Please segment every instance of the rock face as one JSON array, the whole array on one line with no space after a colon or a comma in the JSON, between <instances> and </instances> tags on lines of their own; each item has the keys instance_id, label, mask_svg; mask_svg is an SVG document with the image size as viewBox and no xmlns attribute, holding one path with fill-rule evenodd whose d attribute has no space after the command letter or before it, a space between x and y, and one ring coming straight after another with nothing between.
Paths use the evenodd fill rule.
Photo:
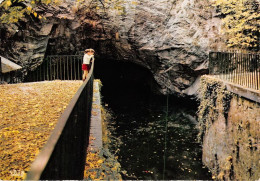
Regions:
<instances>
[{"instance_id":1,"label":"rock face","mask_svg":"<svg viewBox=\"0 0 260 181\"><path fill-rule=\"evenodd\" d=\"M119 41L116 45L116 49L120 51L119 55L128 54L123 56L127 59L138 63L149 69L153 73L155 80L161 85L161 92L166 93L167 88L172 93L176 93L180 94L193 92L189 88L195 81L198 76L207 71L208 53L211 47L210 44L218 41L219 27L219 19L213 18L210 10L203 9L202 3L207 3L206 1L184 0L175 1L159 0L154 1L148 0L141 0L139 4L131 12L131 7L127 7L125 17L114 17L115 19L111 24L118 23ZM133 57L126 56L130 54Z\"/></svg>"},{"instance_id":2,"label":"rock face","mask_svg":"<svg viewBox=\"0 0 260 181\"><path fill-rule=\"evenodd\" d=\"M71 7L67 4L65 4L61 6L42 6L37 9L37 12L43 14L47 20L40 21L27 15L23 18L17 23L9 25L9 24L0 24L1 37L1 41L0 52L3 56L9 57L15 61L23 67L25 74L27 70L32 70L36 68L42 62L48 48L50 46L54 43L56 43L57 50L62 44L66 45L62 47L64 52L73 50L74 46L70 45L77 42L77 38L69 38L72 34L76 35L75 26L75 22L71 21L76 19L74 14L70 11Z\"/></svg>"},{"instance_id":3,"label":"rock face","mask_svg":"<svg viewBox=\"0 0 260 181\"><path fill-rule=\"evenodd\" d=\"M84 50L84 48L91 47L96 49L98 58L107 60L111 59L136 63L148 69L152 73L161 93L165 94L167 93L181 95L194 94L196 91L197 78L202 74L207 72L208 56L209 49L215 50L220 47L220 19L214 16L214 11L208 4L206 0L199 1L197 0L141 0L137 2L130 0L121 0L119 5L111 3L105 5L106 9L99 3L79 7L75 7L72 2L58 6L42 7L37 11L42 13L48 20L40 22L29 18L25 18L20 22L12 26L6 25L1 25L1 38L0 53L17 60L26 69L32 69L42 61L45 54L69 54ZM116 6L120 6L120 10L117 10Z\"/></svg>"}]
</instances>

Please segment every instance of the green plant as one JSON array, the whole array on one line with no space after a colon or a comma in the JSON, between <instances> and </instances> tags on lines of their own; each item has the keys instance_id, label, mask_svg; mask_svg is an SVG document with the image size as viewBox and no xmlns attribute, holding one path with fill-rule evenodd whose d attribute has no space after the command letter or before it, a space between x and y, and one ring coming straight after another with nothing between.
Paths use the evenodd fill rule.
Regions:
<instances>
[{"instance_id":1,"label":"green plant","mask_svg":"<svg viewBox=\"0 0 260 181\"><path fill-rule=\"evenodd\" d=\"M56 4L60 2L57 0L29 0L31 1L23 0L4 0L0 5L1 10L2 8L2 13L0 17L0 21L3 23L5 23L9 24L18 22L19 20L25 16L25 14L31 15L35 17L35 18L42 19L43 17L36 12L35 9L38 6L42 4L48 5L51 4Z\"/></svg>"},{"instance_id":2,"label":"green plant","mask_svg":"<svg viewBox=\"0 0 260 181\"><path fill-rule=\"evenodd\" d=\"M229 108L230 106L230 102L233 97L231 93L227 91L225 85L219 80L212 77L206 76L202 76L201 80L200 95L201 96L200 105L198 111L198 122L199 120L198 126L199 132L198 137L198 141L202 143L204 135L207 134L208 130L215 120L217 120L219 116L219 114L223 114L225 118L227 125L227 120Z\"/></svg>"},{"instance_id":3,"label":"green plant","mask_svg":"<svg viewBox=\"0 0 260 181\"><path fill-rule=\"evenodd\" d=\"M259 50L260 25L259 0L212 0L214 5L220 13L223 18L222 20L223 24L223 30L227 38L227 46L230 47L235 48L250 49L254 49Z\"/></svg>"}]
</instances>

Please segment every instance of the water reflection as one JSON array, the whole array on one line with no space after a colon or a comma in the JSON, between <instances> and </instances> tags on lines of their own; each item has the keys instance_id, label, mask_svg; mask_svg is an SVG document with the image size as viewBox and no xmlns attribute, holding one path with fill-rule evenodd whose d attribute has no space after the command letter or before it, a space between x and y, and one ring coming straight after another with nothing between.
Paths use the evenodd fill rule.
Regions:
<instances>
[{"instance_id":1,"label":"water reflection","mask_svg":"<svg viewBox=\"0 0 260 181\"><path fill-rule=\"evenodd\" d=\"M177 107L176 105L170 105L169 109L169 113L166 130L166 124L165 113L166 109L165 104L148 105L144 103L140 103L140 104L120 106L111 106L113 117L108 124L112 134L111 136L112 142L110 149L118 156L123 169L126 169L128 175L124 175L125 179L167 179L211 179L211 175L205 167L204 169L201 160L201 147L196 141L197 131L195 128L195 118L192 116L195 115L195 110Z\"/></svg>"}]
</instances>

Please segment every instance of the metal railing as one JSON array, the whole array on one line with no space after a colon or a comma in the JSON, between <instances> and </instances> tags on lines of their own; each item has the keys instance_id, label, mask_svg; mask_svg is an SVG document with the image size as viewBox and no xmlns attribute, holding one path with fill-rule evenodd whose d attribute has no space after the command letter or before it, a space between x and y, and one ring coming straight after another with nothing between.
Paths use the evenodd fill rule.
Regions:
<instances>
[{"instance_id":1,"label":"metal railing","mask_svg":"<svg viewBox=\"0 0 260 181\"><path fill-rule=\"evenodd\" d=\"M40 81L49 80L81 80L82 78L82 72L81 67L83 60L83 55L52 55L46 57L41 65L36 68L36 70L29 72L25 81L28 82Z\"/></svg>"},{"instance_id":2,"label":"metal railing","mask_svg":"<svg viewBox=\"0 0 260 181\"><path fill-rule=\"evenodd\" d=\"M89 137L90 123L92 103L93 91L93 74L94 64L93 64L87 78L74 96L65 110L58 120L58 121L51 135L41 151L33 163L32 163L30 171L28 172L26 180L51 180L62 180L64 179L69 180L73 179L79 180L83 179L85 166L86 154L87 147L89 143Z\"/></svg>"},{"instance_id":3,"label":"metal railing","mask_svg":"<svg viewBox=\"0 0 260 181\"><path fill-rule=\"evenodd\" d=\"M209 73L210 75L214 75L223 80L224 80L250 88L257 90L260 90L260 66L259 53L248 53L226 52L210 52L209 57Z\"/></svg>"}]
</instances>

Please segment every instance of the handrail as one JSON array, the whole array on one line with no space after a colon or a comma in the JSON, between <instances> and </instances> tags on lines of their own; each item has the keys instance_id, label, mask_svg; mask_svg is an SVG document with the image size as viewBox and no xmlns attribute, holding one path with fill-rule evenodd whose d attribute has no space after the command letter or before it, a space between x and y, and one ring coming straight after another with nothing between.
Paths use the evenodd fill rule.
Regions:
<instances>
[{"instance_id":1,"label":"handrail","mask_svg":"<svg viewBox=\"0 0 260 181\"><path fill-rule=\"evenodd\" d=\"M258 90L260 90L260 58L259 60L260 54L258 53L248 53L228 52L210 52L209 55L209 74L217 77L223 80L230 82L253 89Z\"/></svg>"},{"instance_id":2,"label":"handrail","mask_svg":"<svg viewBox=\"0 0 260 181\"><path fill-rule=\"evenodd\" d=\"M48 55L48 57L64 57L69 56L73 57L84 56L82 55Z\"/></svg>"},{"instance_id":3,"label":"handrail","mask_svg":"<svg viewBox=\"0 0 260 181\"><path fill-rule=\"evenodd\" d=\"M25 79L25 82L33 82L49 80L81 80L82 78L81 71L81 67L83 59L83 55L47 55L44 60L35 70L29 71L28 70L28 74Z\"/></svg>"},{"instance_id":4,"label":"handrail","mask_svg":"<svg viewBox=\"0 0 260 181\"><path fill-rule=\"evenodd\" d=\"M82 85L72 99L67 107L59 118L57 123L52 133L47 142L33 163L32 162L31 168L27 175L26 180L53 179L82 179L83 175L86 155L86 149L88 145L89 132L91 112L92 99L93 91L93 77L94 61L88 75L86 79ZM74 168L70 166L75 166L81 168ZM75 169L80 169L77 171L72 171ZM81 147L78 149L73 147ZM62 160L64 159L70 159L68 160Z\"/></svg>"}]
</instances>

